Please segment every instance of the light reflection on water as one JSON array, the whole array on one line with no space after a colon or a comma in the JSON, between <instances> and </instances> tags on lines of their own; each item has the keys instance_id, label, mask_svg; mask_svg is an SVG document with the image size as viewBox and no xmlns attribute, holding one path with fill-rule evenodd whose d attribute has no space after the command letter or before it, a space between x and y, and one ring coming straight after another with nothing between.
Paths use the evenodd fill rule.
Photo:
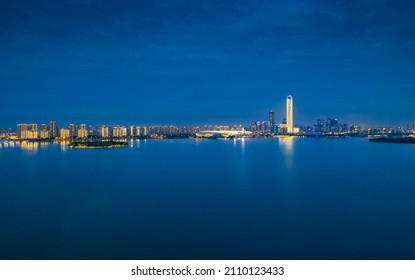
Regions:
<instances>
[{"instance_id":1,"label":"light reflection on water","mask_svg":"<svg viewBox=\"0 0 415 280\"><path fill-rule=\"evenodd\" d=\"M286 167L290 169L293 167L294 151L295 142L293 137L286 137L282 138L279 138L279 146L284 156Z\"/></svg>"},{"instance_id":2,"label":"light reflection on water","mask_svg":"<svg viewBox=\"0 0 415 280\"><path fill-rule=\"evenodd\" d=\"M69 148L69 141L64 141L59 144L62 152L66 152Z\"/></svg>"},{"instance_id":3,"label":"light reflection on water","mask_svg":"<svg viewBox=\"0 0 415 280\"><path fill-rule=\"evenodd\" d=\"M415 194L411 176L402 176L403 172L411 172L415 166L415 151L412 145L374 145L359 139L339 140L288 138L257 139L243 138L226 140L187 139L169 140L132 140L126 149L79 150L69 149L66 143L39 145L36 155L36 143L1 142L0 156L6 155L8 160L0 160L1 182L0 203L4 219L9 223L0 231L0 256L7 259L63 259L198 259L202 258L217 259L253 258L260 259L333 259L414 258L413 238L415 231L413 220ZM345 172L357 180L344 180ZM378 176L386 171L388 176ZM76 176L88 173L92 176ZM385 228L385 223L394 224Z\"/></svg>"},{"instance_id":4,"label":"light reflection on water","mask_svg":"<svg viewBox=\"0 0 415 280\"><path fill-rule=\"evenodd\" d=\"M35 153L37 152L39 147L39 143L37 142L23 141L21 142L16 142L16 145L21 147L19 148L23 149L22 150Z\"/></svg>"},{"instance_id":5,"label":"light reflection on water","mask_svg":"<svg viewBox=\"0 0 415 280\"><path fill-rule=\"evenodd\" d=\"M245 149L245 138L241 138L241 147L244 152Z\"/></svg>"}]
</instances>

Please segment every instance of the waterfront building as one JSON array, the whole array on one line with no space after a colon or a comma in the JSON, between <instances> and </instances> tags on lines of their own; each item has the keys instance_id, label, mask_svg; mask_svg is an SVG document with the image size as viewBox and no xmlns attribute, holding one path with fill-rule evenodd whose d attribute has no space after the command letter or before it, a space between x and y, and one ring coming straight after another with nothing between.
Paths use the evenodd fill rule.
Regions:
<instances>
[{"instance_id":1,"label":"waterfront building","mask_svg":"<svg viewBox=\"0 0 415 280\"><path fill-rule=\"evenodd\" d=\"M50 137L53 138L57 137L57 131L56 122L54 121L50 121L49 124Z\"/></svg>"},{"instance_id":2,"label":"waterfront building","mask_svg":"<svg viewBox=\"0 0 415 280\"><path fill-rule=\"evenodd\" d=\"M127 128L123 126L117 126L113 128L113 137L117 138L126 137L127 135Z\"/></svg>"},{"instance_id":3,"label":"waterfront building","mask_svg":"<svg viewBox=\"0 0 415 280\"><path fill-rule=\"evenodd\" d=\"M22 139L37 139L38 137L38 129L37 131L38 125L36 124L18 124L17 127L17 138Z\"/></svg>"},{"instance_id":4,"label":"waterfront building","mask_svg":"<svg viewBox=\"0 0 415 280\"><path fill-rule=\"evenodd\" d=\"M109 138L109 127L105 126L100 126L98 129L98 133L101 138Z\"/></svg>"},{"instance_id":5,"label":"waterfront building","mask_svg":"<svg viewBox=\"0 0 415 280\"><path fill-rule=\"evenodd\" d=\"M87 138L88 136L88 130L86 128L82 128L82 126L77 132L77 137L80 138Z\"/></svg>"},{"instance_id":6,"label":"waterfront building","mask_svg":"<svg viewBox=\"0 0 415 280\"><path fill-rule=\"evenodd\" d=\"M23 131L27 131L29 126L28 124L17 124L17 137L20 139L24 139L22 138L23 132Z\"/></svg>"},{"instance_id":7,"label":"waterfront building","mask_svg":"<svg viewBox=\"0 0 415 280\"><path fill-rule=\"evenodd\" d=\"M45 129L41 129L43 130L40 130L40 133L39 138L42 139L49 139L50 137L49 131Z\"/></svg>"},{"instance_id":8,"label":"waterfront building","mask_svg":"<svg viewBox=\"0 0 415 280\"><path fill-rule=\"evenodd\" d=\"M22 132L22 135L21 139L33 140L38 139L38 131L36 130L26 130Z\"/></svg>"},{"instance_id":9,"label":"waterfront building","mask_svg":"<svg viewBox=\"0 0 415 280\"><path fill-rule=\"evenodd\" d=\"M339 123L337 119L333 118L328 118L326 123L326 127L327 127L329 133L338 133L340 130Z\"/></svg>"},{"instance_id":10,"label":"waterfront building","mask_svg":"<svg viewBox=\"0 0 415 280\"><path fill-rule=\"evenodd\" d=\"M59 134L61 139L66 139L70 138L70 131L71 130L67 129L62 128L61 130L60 128L60 132Z\"/></svg>"},{"instance_id":11,"label":"waterfront building","mask_svg":"<svg viewBox=\"0 0 415 280\"><path fill-rule=\"evenodd\" d=\"M320 132L321 133L326 131L326 128L324 119L317 119L316 126L315 125L315 130L316 132Z\"/></svg>"},{"instance_id":12,"label":"waterfront building","mask_svg":"<svg viewBox=\"0 0 415 280\"><path fill-rule=\"evenodd\" d=\"M67 129L71 130L70 131L70 137L74 137L77 136L77 129L75 124L69 124L68 126L67 124Z\"/></svg>"},{"instance_id":13,"label":"waterfront building","mask_svg":"<svg viewBox=\"0 0 415 280\"><path fill-rule=\"evenodd\" d=\"M269 119L268 117L269 123L269 131L270 133L274 133L275 129L275 113L271 110L269 113Z\"/></svg>"},{"instance_id":14,"label":"waterfront building","mask_svg":"<svg viewBox=\"0 0 415 280\"><path fill-rule=\"evenodd\" d=\"M286 101L286 111L287 129L287 133L293 133L293 97L290 95L288 95Z\"/></svg>"},{"instance_id":15,"label":"waterfront building","mask_svg":"<svg viewBox=\"0 0 415 280\"><path fill-rule=\"evenodd\" d=\"M79 129L89 129L86 127L89 127L85 124L80 124L79 127Z\"/></svg>"}]
</instances>

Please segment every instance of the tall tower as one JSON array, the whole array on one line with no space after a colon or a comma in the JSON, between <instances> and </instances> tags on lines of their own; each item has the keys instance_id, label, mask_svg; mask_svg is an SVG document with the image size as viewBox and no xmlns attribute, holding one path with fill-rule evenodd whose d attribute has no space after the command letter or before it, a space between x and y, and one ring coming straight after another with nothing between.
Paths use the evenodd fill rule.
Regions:
<instances>
[{"instance_id":1,"label":"tall tower","mask_svg":"<svg viewBox=\"0 0 415 280\"><path fill-rule=\"evenodd\" d=\"M57 131L56 122L54 121L50 121L49 125L50 133L50 137L53 138L57 137Z\"/></svg>"},{"instance_id":2,"label":"tall tower","mask_svg":"<svg viewBox=\"0 0 415 280\"><path fill-rule=\"evenodd\" d=\"M269 113L269 130L272 134L274 132L275 124L275 115L273 111L271 110Z\"/></svg>"},{"instance_id":3,"label":"tall tower","mask_svg":"<svg viewBox=\"0 0 415 280\"><path fill-rule=\"evenodd\" d=\"M293 97L290 95L288 95L286 101L286 111L287 117L286 115L287 123L287 133L293 133Z\"/></svg>"}]
</instances>

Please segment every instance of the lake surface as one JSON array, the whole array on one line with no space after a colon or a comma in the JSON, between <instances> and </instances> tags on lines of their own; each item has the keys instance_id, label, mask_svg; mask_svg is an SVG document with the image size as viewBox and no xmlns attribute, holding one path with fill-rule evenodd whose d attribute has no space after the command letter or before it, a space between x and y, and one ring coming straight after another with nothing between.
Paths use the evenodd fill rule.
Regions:
<instances>
[{"instance_id":1,"label":"lake surface","mask_svg":"<svg viewBox=\"0 0 415 280\"><path fill-rule=\"evenodd\" d=\"M282 138L277 139L209 140L188 139L132 141L128 148L112 149L71 149L61 144L37 145L33 144L19 145L0 141L0 259L415 259L415 145L370 143L365 139L336 139Z\"/></svg>"}]
</instances>

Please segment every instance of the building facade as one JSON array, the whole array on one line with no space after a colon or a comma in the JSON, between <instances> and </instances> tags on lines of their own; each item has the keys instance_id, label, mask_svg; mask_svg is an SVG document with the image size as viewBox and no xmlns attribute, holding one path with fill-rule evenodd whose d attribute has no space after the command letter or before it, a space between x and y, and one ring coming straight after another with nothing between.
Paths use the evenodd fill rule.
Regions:
<instances>
[{"instance_id":1,"label":"building facade","mask_svg":"<svg viewBox=\"0 0 415 280\"><path fill-rule=\"evenodd\" d=\"M70 138L70 131L71 130L67 129L62 128L61 130L60 128L60 132L59 134L61 139L66 139Z\"/></svg>"},{"instance_id":2,"label":"building facade","mask_svg":"<svg viewBox=\"0 0 415 280\"><path fill-rule=\"evenodd\" d=\"M286 101L286 111L287 129L287 133L293 133L293 97L290 95L288 95Z\"/></svg>"}]
</instances>

